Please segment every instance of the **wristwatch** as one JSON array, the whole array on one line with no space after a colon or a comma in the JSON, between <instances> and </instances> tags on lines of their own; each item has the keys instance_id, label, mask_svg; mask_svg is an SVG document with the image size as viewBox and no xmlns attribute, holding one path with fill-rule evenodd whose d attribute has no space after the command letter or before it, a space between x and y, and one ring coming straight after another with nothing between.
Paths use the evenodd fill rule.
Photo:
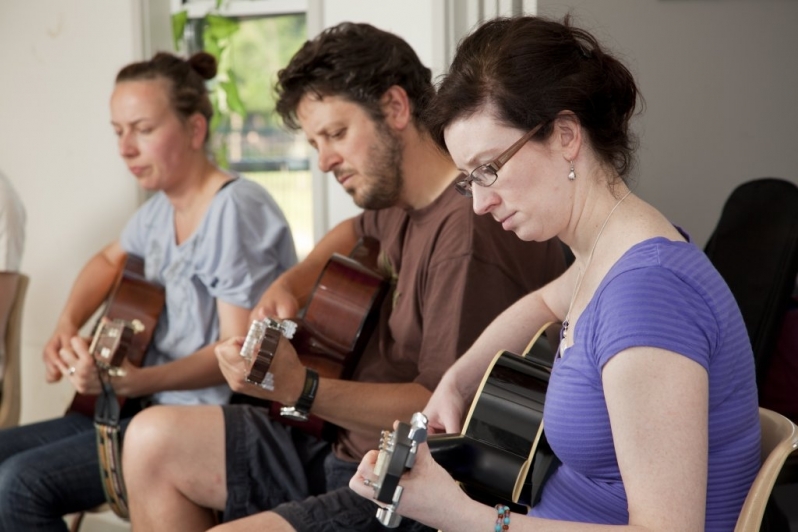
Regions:
<instances>
[{"instance_id":1,"label":"wristwatch","mask_svg":"<svg viewBox=\"0 0 798 532\"><path fill-rule=\"evenodd\" d=\"M284 406L280 408L280 416L299 421L307 421L309 417L309 413L316 396L319 383L319 376L317 372L310 368L306 368L306 377L302 392L295 405L291 407Z\"/></svg>"}]
</instances>

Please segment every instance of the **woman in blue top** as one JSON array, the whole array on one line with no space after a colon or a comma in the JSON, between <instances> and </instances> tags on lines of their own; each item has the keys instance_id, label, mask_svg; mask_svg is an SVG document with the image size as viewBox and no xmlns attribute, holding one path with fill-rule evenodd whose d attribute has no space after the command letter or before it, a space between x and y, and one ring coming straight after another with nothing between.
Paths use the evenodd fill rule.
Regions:
<instances>
[{"instance_id":1,"label":"woman in blue top","mask_svg":"<svg viewBox=\"0 0 798 532\"><path fill-rule=\"evenodd\" d=\"M456 186L473 200L475 212L489 215L522 239L541 241L557 236L571 248L576 260L564 275L506 310L444 376L425 410L435 431L460 432L462 419L493 355L502 348L521 353L530 337L547 321L564 322L546 398L544 424L549 443L561 463L543 486L540 500L528 515L497 523L514 531L597 531L613 524L640 531L731 531L759 465L759 424L752 352L741 315L730 291L703 253L658 211L631 192L626 183L635 144L628 127L639 97L629 70L603 50L592 35L571 25L534 17L492 20L464 40L430 110L431 132L464 173ZM422 446L415 467L404 477L400 513L445 531L493 530L498 511L469 499ZM363 481L371 478L375 452L364 459L350 486L366 497L374 493Z\"/></svg>"},{"instance_id":2,"label":"woman in blue top","mask_svg":"<svg viewBox=\"0 0 798 532\"><path fill-rule=\"evenodd\" d=\"M204 82L216 74L216 59L202 52L186 60L161 52L148 61L131 64L119 71L110 104L112 126L117 136L120 155L143 189L155 192L126 225L121 236L94 256L79 274L43 355L48 383L67 378L79 393L98 393L100 385L94 361L78 331L104 300L129 253L144 257L146 278L165 286L166 303L141 369L125 363L126 374L111 379L117 395L165 404L226 403L230 395L212 349L218 341L247 334L250 311L271 282L296 262L293 240L282 212L263 187L220 170L207 156L208 127L213 111ZM66 530L62 515L91 508L104 502L93 419L77 412L54 420L0 431L0 530ZM122 414L122 430L142 401L127 400Z\"/></svg>"}]
</instances>

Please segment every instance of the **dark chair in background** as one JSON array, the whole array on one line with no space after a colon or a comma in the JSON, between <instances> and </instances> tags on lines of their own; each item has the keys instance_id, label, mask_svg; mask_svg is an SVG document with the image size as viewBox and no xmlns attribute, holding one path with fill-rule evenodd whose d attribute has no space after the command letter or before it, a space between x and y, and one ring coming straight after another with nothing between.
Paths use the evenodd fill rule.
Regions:
<instances>
[{"instance_id":1,"label":"dark chair in background","mask_svg":"<svg viewBox=\"0 0 798 532\"><path fill-rule=\"evenodd\" d=\"M774 355L790 301L795 288L798 275L798 187L790 182L775 178L762 178L747 182L737 187L726 201L719 221L705 248L705 252L728 284L741 310L752 346L755 360L760 406L774 408L763 397L763 390L768 390L770 396L785 396L784 390L770 389L784 382L798 382L798 375L781 375L778 382L767 379ZM777 505L774 499L764 496L769 499L761 530L771 532L789 531L789 520L798 518L793 509ZM798 480L798 453L792 453L778 475L776 493L792 493ZM778 356L798 357L798 353L777 352ZM793 390L786 392L798 402L798 395Z\"/></svg>"},{"instance_id":2,"label":"dark chair in background","mask_svg":"<svg viewBox=\"0 0 798 532\"><path fill-rule=\"evenodd\" d=\"M740 307L753 348L757 372L757 382L761 389L787 307L795 286L798 273L798 187L791 182L774 178L763 178L747 182L736 188L726 201L719 221L705 248L705 252L728 284Z\"/></svg>"}]
</instances>

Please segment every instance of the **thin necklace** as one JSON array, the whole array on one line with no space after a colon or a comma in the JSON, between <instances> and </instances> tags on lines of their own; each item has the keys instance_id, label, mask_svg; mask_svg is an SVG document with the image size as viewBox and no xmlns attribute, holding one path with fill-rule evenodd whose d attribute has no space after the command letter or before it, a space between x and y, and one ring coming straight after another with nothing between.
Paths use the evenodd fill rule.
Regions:
<instances>
[{"instance_id":1,"label":"thin necklace","mask_svg":"<svg viewBox=\"0 0 798 532\"><path fill-rule=\"evenodd\" d=\"M580 270L576 286L572 295L566 315L562 325L562 339L558 353L561 358L564 353L564 342L567 336L569 325L569 319L573 305L577 296L586 272L590 265L596 248L600 238L610 218L615 211L631 192L630 189L621 199L616 202L604 221L596 237L583 270Z\"/></svg>"}]
</instances>

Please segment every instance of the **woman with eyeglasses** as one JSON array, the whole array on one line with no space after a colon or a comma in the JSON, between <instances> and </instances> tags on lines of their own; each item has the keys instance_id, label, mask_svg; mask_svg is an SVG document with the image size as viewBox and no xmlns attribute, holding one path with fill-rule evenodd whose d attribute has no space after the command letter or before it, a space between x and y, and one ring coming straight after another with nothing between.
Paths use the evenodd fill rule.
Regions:
<instances>
[{"instance_id":1,"label":"woman with eyeglasses","mask_svg":"<svg viewBox=\"0 0 798 532\"><path fill-rule=\"evenodd\" d=\"M617 525L640 531L731 531L759 465L760 437L753 358L743 319L727 285L688 235L631 191L627 183L636 144L629 123L638 104L638 88L628 69L601 47L592 35L570 24L534 17L489 20L461 43L449 72L443 80L428 117L432 134L463 172L456 188L472 199L475 212L488 215L525 241L542 241L557 236L572 249L576 261L561 277L506 310L444 376L425 409L432 432L457 433L492 357L501 349L520 353L534 332L550 320L564 324L547 391L543 418L545 433L558 462L527 517L472 501L421 444L414 467L403 476L399 513L445 531L594 531ZM365 457L349 486L362 495L371 498L375 451Z\"/></svg>"}]
</instances>

